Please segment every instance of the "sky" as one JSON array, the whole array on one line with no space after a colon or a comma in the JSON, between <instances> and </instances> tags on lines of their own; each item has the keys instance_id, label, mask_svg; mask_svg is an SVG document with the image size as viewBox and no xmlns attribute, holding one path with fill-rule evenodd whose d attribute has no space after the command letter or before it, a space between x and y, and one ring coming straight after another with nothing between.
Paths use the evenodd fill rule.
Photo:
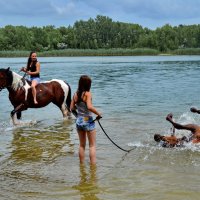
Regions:
<instances>
[{"instance_id":1,"label":"sky","mask_svg":"<svg viewBox=\"0 0 200 200\"><path fill-rule=\"evenodd\" d=\"M76 21L82 20L86 21L90 18L95 19L97 15L107 16L108 17L115 21L137 24L150 29L154 30L167 24L172 26L200 24L200 0L0 0L0 27L4 27L7 25L11 25L15 26L22 25L28 27L36 26L41 27L51 25L57 27L73 25Z\"/></svg>"}]
</instances>

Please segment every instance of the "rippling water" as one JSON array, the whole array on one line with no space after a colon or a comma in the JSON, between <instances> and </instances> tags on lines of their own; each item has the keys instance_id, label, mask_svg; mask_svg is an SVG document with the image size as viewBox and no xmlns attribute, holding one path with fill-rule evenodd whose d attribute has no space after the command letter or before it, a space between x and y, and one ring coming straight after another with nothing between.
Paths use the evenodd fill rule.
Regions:
<instances>
[{"instance_id":1,"label":"rippling water","mask_svg":"<svg viewBox=\"0 0 200 200\"><path fill-rule=\"evenodd\" d=\"M97 167L90 167L88 157L88 148L86 163L83 167L79 165L78 152L78 139L75 128L74 119L63 121L60 112L53 104L41 109L30 109L23 112L23 120L26 124L20 127L13 127L9 118L12 107L8 99L8 91L3 89L0 93L0 199L18 199L22 200L43 199L53 200L58 199L85 199L89 200L104 199L138 199L158 200L162 199L191 200L199 199L199 181L200 149L199 145L193 146L189 144L183 148L165 149L157 146L153 140L154 133L169 134L172 126L164 119L169 112L173 112L176 121L182 123L195 123L200 124L200 116L189 112L190 106L200 107L200 86L199 82L200 56L142 56L140 57L105 57L39 58L41 65L41 75L43 80L48 80L52 78L57 78L65 80L71 85L73 93L75 92L80 75L87 74L91 76L93 81L92 85L93 103L103 114L102 125L111 138L119 145L126 149L135 148L129 153L124 153L113 145L105 136L97 124ZM9 67L18 74L20 68L26 64L27 58L0 58L0 68ZM188 131L175 131L178 136L187 135Z\"/></svg>"}]
</instances>

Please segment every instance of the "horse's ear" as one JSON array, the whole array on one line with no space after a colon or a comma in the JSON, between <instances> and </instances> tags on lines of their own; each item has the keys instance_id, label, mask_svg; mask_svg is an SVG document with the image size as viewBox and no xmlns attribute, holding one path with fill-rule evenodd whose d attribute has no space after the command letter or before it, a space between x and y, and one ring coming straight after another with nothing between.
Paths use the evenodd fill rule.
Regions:
<instances>
[{"instance_id":1,"label":"horse's ear","mask_svg":"<svg viewBox=\"0 0 200 200\"><path fill-rule=\"evenodd\" d=\"M7 72L10 71L10 67L9 66L6 70Z\"/></svg>"}]
</instances>

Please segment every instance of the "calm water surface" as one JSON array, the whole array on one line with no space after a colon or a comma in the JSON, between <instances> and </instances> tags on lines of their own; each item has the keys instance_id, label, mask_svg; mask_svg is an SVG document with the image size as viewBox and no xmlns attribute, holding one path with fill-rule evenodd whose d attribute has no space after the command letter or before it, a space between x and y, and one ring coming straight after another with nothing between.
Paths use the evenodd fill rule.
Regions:
<instances>
[{"instance_id":1,"label":"calm water surface","mask_svg":"<svg viewBox=\"0 0 200 200\"><path fill-rule=\"evenodd\" d=\"M80 75L87 74L91 76L93 80L92 87L93 103L103 113L102 125L111 138L122 147L126 149L134 148L134 150L127 154L115 147L105 136L97 124L97 167L90 167L88 157L88 151L85 165L80 167L78 156L78 139L73 118L63 122L61 113L53 104L41 109L31 109L24 111L22 120L26 125L19 127L13 127L9 118L12 107L8 99L8 91L3 89L0 93L0 199L53 200L70 199L95 200L99 199L110 200L120 199L151 200L167 200L172 199L179 200L198 200L200 195L199 188L200 146L189 145L183 148L167 149L158 147L153 140L154 133L169 134L172 126L164 119L170 111L174 114L175 121L182 123L200 123L200 116L189 112L190 106L200 107L200 56L142 56L140 57L110 57L40 58L42 80L48 80L54 78L66 80L71 85L73 94L75 92ZM0 58L0 68L10 67L14 71L18 73L20 68L26 64L27 58ZM188 135L188 131L176 131L177 136ZM38 121L32 125L28 123Z\"/></svg>"}]
</instances>

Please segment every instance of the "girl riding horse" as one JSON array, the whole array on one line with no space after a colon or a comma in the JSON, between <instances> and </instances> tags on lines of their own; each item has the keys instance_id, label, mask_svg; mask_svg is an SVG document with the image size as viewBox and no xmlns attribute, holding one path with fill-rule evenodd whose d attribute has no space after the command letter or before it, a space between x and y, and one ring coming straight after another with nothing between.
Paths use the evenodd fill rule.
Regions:
<instances>
[{"instance_id":1,"label":"girl riding horse","mask_svg":"<svg viewBox=\"0 0 200 200\"><path fill-rule=\"evenodd\" d=\"M16 114L18 119L22 118L21 117L21 112L29 108L40 108L46 106L51 102L57 106L58 106L62 113L64 118L66 118L70 113L70 109L69 109L71 101L71 89L69 85L69 84L62 80L57 79L53 79L49 81L44 82L36 86L38 104L35 104L30 83L29 81L28 81L18 74L10 70L10 68L6 68L8 69L0 69L0 90L7 88L9 95L10 102L11 102L14 108L11 113L12 120L14 125L18 125L18 121L16 121Z\"/></svg>"}]
</instances>

